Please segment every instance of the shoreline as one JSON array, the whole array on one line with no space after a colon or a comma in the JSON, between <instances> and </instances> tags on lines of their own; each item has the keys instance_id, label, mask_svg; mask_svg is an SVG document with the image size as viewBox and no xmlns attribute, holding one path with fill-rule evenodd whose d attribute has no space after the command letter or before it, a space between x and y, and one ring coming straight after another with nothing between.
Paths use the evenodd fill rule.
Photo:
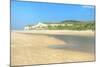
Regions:
<instances>
[{"instance_id":1,"label":"shoreline","mask_svg":"<svg viewBox=\"0 0 100 67\"><path fill-rule=\"evenodd\" d=\"M36 34L47 34L60 35L74 35L87 36L95 36L95 31L89 30L80 30L82 31L74 30L12 30L11 32L23 33Z\"/></svg>"},{"instance_id":2,"label":"shoreline","mask_svg":"<svg viewBox=\"0 0 100 67\"><path fill-rule=\"evenodd\" d=\"M60 33L58 36L57 33L58 35L57 31L55 34L57 35L44 35L40 34L40 35L35 35L32 31L32 35L30 34L23 34L19 33L19 32L19 31L18 31L11 33L11 66L18 65L24 65L37 64L41 64L56 63L54 62L58 63L67 62L65 63L73 62L77 62L81 61L79 62L86 61L93 61L95 60L94 45L94 39L91 39L91 36L87 37L87 36L85 37L77 35L79 36L75 36L63 35ZM70 31L71 33L68 34L74 34ZM46 32L42 33L44 34ZM50 34L52 33L47 33ZM22 32L21 30L20 32L21 32ZM24 30L23 33L24 32L25 32ZM28 30L27 32L29 32ZM38 32L40 33L40 31ZM51 32L50 30L49 32ZM18 32L18 33L15 33L17 32ZM53 32L52 34L54 34ZM81 35L83 35L82 33ZM36 32L37 34L37 31Z\"/></svg>"}]
</instances>

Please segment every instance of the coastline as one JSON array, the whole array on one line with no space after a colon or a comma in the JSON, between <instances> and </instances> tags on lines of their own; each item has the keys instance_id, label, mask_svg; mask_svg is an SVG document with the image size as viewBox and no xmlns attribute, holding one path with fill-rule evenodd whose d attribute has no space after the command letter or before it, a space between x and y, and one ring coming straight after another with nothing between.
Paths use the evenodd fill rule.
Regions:
<instances>
[{"instance_id":1,"label":"coastline","mask_svg":"<svg viewBox=\"0 0 100 67\"><path fill-rule=\"evenodd\" d=\"M47 34L60 35L74 35L87 36L94 36L95 35L95 31L89 30L80 30L82 31L74 30L12 30L12 32L23 33L27 33L40 34Z\"/></svg>"},{"instance_id":2,"label":"coastline","mask_svg":"<svg viewBox=\"0 0 100 67\"><path fill-rule=\"evenodd\" d=\"M94 36L94 32L90 31L66 31L62 30L64 31L46 30L48 31L44 30L41 31L37 30L39 31L33 30L35 31L31 30L33 31L12 31L11 34L11 66L18 65L22 65L41 64L58 63L67 62L65 63L70 62L80 62L89 61L93 61L95 60L94 45L94 41L91 37ZM49 35L42 35L44 34L51 34ZM22 34L24 33L30 33L28 34ZM85 37L82 36L85 35ZM74 35L76 36L71 36ZM86 36L88 35L89 37ZM90 35L91 33L91 36Z\"/></svg>"}]
</instances>

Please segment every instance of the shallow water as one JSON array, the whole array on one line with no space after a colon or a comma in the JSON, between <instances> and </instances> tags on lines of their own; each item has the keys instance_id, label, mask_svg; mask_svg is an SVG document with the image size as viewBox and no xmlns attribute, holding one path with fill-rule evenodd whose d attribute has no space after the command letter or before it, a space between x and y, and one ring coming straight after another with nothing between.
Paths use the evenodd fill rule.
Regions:
<instances>
[{"instance_id":1,"label":"shallow water","mask_svg":"<svg viewBox=\"0 0 100 67\"><path fill-rule=\"evenodd\" d=\"M48 34L42 34L28 33L24 33L22 34L36 35L43 35L51 37L53 37L60 40L65 42L65 44L51 45L46 48L54 49L65 50L72 50L70 51L74 50L73 51L85 52L94 54L95 50L95 36L94 35L92 36L88 36L74 35L62 35Z\"/></svg>"},{"instance_id":2,"label":"shallow water","mask_svg":"<svg viewBox=\"0 0 100 67\"><path fill-rule=\"evenodd\" d=\"M80 51L85 52L94 53L95 49L95 37L93 36L83 36L69 35L50 35L48 36L54 37L61 40L65 42L67 44L60 44L52 46L48 46L48 48L54 49L58 49L67 50Z\"/></svg>"}]
</instances>

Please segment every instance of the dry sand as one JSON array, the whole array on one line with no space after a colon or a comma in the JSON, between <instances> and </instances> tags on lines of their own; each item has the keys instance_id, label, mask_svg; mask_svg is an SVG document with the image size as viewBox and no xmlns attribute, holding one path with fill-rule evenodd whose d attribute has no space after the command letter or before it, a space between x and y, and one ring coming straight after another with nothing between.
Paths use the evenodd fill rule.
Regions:
<instances>
[{"instance_id":1,"label":"dry sand","mask_svg":"<svg viewBox=\"0 0 100 67\"><path fill-rule=\"evenodd\" d=\"M90 53L79 51L68 50L66 49L67 50L54 49L48 48L48 46L55 45L61 46L61 45L63 46L64 44L68 44L66 43L62 40L57 39L57 38L46 35L38 34L25 34L26 33L24 30L24 33L22 31L21 33L17 32L11 32L11 64L12 66L21 65L26 65L39 64L43 64L56 63L71 62L87 61L94 61L95 59L94 53ZM93 33L90 34L93 35ZM85 34L87 34L86 32ZM72 32L71 33L72 35ZM79 36L79 33L78 34Z\"/></svg>"},{"instance_id":2,"label":"dry sand","mask_svg":"<svg viewBox=\"0 0 100 67\"><path fill-rule=\"evenodd\" d=\"M22 30L20 31L13 31L15 32L26 33L30 33L43 34L48 34L59 35L63 34L61 35L74 35L87 36L92 36L96 33L94 31L90 30L84 30L80 31L74 30Z\"/></svg>"}]
</instances>

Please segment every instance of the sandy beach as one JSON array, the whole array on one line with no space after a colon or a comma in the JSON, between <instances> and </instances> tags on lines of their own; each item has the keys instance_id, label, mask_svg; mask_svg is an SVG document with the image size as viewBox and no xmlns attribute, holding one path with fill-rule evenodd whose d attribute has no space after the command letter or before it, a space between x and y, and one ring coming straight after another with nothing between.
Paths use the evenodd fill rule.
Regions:
<instances>
[{"instance_id":1,"label":"sandy beach","mask_svg":"<svg viewBox=\"0 0 100 67\"><path fill-rule=\"evenodd\" d=\"M92 36L96 33L94 31L90 30L84 30L80 31L74 30L24 30L16 31L16 30L12 32L24 33L28 33L41 34L47 34L60 35L74 35L87 36Z\"/></svg>"},{"instance_id":2,"label":"sandy beach","mask_svg":"<svg viewBox=\"0 0 100 67\"><path fill-rule=\"evenodd\" d=\"M94 32L92 31L65 31L67 30L61 31L57 31L51 30L53 31L45 30L47 31L43 30L39 31L38 29L38 31L34 30L30 31L12 31L11 34L11 64L12 66L21 65L30 65L43 64L60 63L67 62L65 63L70 62L76 62L89 61L93 61L95 60L94 49Z\"/></svg>"}]
</instances>

